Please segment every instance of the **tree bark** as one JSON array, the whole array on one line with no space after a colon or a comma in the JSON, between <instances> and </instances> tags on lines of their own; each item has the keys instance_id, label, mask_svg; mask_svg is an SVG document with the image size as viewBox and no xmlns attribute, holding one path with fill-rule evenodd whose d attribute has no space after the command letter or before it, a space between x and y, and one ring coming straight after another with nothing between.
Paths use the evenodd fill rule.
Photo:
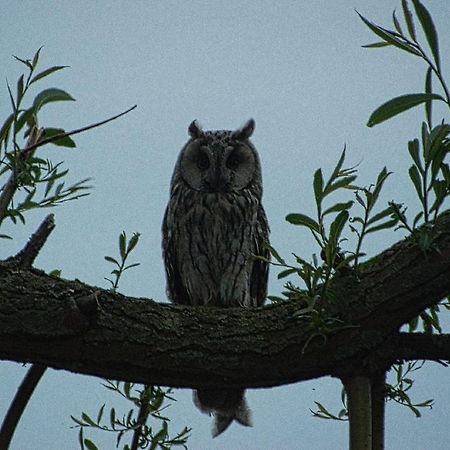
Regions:
<instances>
[{"instance_id":1,"label":"tree bark","mask_svg":"<svg viewBox=\"0 0 450 450\"><path fill-rule=\"evenodd\" d=\"M426 255L410 240L403 240L362 266L358 272L351 271L335 279L332 285L333 297L340 301L327 306L326 313L331 317L339 317L344 325L322 337L312 338L314 331L307 317L295 316L301 305L297 301L251 309L231 308L187 307L156 303L150 300L127 297L81 283L49 276L37 270L20 270L9 264L0 265L0 358L22 362L32 362L60 369L114 379L169 386L197 388L217 386L230 387L266 387L286 384L327 375L346 378L362 368L369 375L385 370L397 359L450 359L449 336L423 336L399 334L398 329L426 308L437 303L450 292L450 216L445 215L438 223L435 246L439 251L430 250ZM447 345L438 343L444 339Z\"/></svg>"}]
</instances>

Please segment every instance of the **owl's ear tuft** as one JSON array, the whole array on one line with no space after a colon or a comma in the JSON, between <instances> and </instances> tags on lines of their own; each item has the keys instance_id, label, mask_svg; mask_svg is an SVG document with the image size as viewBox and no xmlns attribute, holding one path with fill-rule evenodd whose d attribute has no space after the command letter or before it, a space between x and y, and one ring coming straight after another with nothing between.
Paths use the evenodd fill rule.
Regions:
<instances>
[{"instance_id":1,"label":"owl's ear tuft","mask_svg":"<svg viewBox=\"0 0 450 450\"><path fill-rule=\"evenodd\" d=\"M233 132L233 137L240 140L246 140L250 138L254 131L255 127L255 123L254 119L249 119L244 125Z\"/></svg>"},{"instance_id":2,"label":"owl's ear tuft","mask_svg":"<svg viewBox=\"0 0 450 450\"><path fill-rule=\"evenodd\" d=\"M189 125L188 129L190 136L194 139L196 139L200 137L203 133L202 127L201 127L200 123L196 120L195 120Z\"/></svg>"}]
</instances>

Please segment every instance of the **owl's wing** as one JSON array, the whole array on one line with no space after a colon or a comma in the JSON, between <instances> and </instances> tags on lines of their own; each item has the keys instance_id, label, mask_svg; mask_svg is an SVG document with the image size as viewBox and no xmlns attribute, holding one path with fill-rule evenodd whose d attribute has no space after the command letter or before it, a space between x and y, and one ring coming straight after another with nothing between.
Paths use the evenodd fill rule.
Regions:
<instances>
[{"instance_id":1,"label":"owl's wing","mask_svg":"<svg viewBox=\"0 0 450 450\"><path fill-rule=\"evenodd\" d=\"M267 292L268 276L269 264L255 257L252 269L250 289L251 297L254 302L254 306L262 306L266 300ZM255 239L255 247L254 251L255 255L262 256L270 260L270 253L263 243L269 243L269 233L270 231L266 215L264 210L261 206L259 206Z\"/></svg>"},{"instance_id":2,"label":"owl's wing","mask_svg":"<svg viewBox=\"0 0 450 450\"><path fill-rule=\"evenodd\" d=\"M168 214L169 208L167 208L164 216L162 230L163 238L162 243L163 255L165 266L167 285L167 294L172 303L190 305L189 297L186 290L184 289L178 267L176 244L173 237L173 233L168 223Z\"/></svg>"}]
</instances>

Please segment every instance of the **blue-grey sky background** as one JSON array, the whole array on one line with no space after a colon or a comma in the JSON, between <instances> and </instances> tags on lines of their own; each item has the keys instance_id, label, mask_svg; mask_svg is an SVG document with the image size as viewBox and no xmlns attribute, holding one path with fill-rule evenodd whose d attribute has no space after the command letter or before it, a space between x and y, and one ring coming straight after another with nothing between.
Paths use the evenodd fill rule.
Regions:
<instances>
[{"instance_id":1,"label":"blue-grey sky background","mask_svg":"<svg viewBox=\"0 0 450 450\"><path fill-rule=\"evenodd\" d=\"M137 103L139 108L122 119L76 137L77 149L69 150L54 146L39 151L41 156L65 161L72 181L92 176L93 195L53 210L57 226L35 264L44 270L61 269L64 277L108 288L105 278L112 269L102 256L117 254L117 239L121 230L141 232L142 239L132 259L142 264L125 276L119 290L125 294L165 301L165 283L160 247L160 225L167 200L170 178L177 155L187 138L187 125L196 118L208 129L233 129L251 117L257 121L253 141L259 150L263 168L264 203L272 229L271 242L286 258L292 252L308 257L317 250L309 233L287 224L283 218L289 212L315 213L311 182L314 171L321 166L328 175L346 143L348 165L359 164L360 185L370 185L385 164L393 173L380 201L394 200L408 204L411 213L419 208L407 178L408 165L407 141L417 136L424 113L420 108L374 128L365 127L371 111L392 96L423 90L425 65L415 57L393 49L367 50L360 46L377 40L361 22L354 9L377 23L390 27L393 8L401 12L401 0L281 1L79 1L2 1L0 44L1 75L13 84L23 68L11 55L29 59L42 44L41 67L71 65L39 86L67 89L78 101L48 105L41 115L42 125L73 129L109 117ZM341 385L337 379L325 378L283 387L248 392L256 426L248 429L235 425L214 441L210 436L211 419L193 407L190 390L176 390L177 403L168 410L172 433L187 425L193 428L188 448L204 450L246 449L251 450L298 449L326 450L347 448L347 424L313 418L309 410L317 400L336 412L340 407ZM122 403L100 386L99 379L49 369L34 395L14 438L12 450L55 449L79 449L70 415L94 414L103 403L119 408ZM431 362L417 374L412 398L418 401L435 398L433 409L417 420L411 412L390 402L387 408L387 449L447 449L450 438L448 423L449 371ZM444 72L450 80L448 59L450 8L449 0L424 0L439 30ZM5 411L27 369L18 363L0 362L0 416ZM39 211L29 215L25 226L7 227L15 240L2 243L1 259L19 250L47 212ZM368 239L365 250L370 256L403 237L401 233L385 232ZM87 432L101 449L115 448L112 435ZM11 112L5 81L0 91L0 115L4 118ZM283 286L272 269L269 291L276 296ZM436 121L445 113L437 109Z\"/></svg>"}]
</instances>

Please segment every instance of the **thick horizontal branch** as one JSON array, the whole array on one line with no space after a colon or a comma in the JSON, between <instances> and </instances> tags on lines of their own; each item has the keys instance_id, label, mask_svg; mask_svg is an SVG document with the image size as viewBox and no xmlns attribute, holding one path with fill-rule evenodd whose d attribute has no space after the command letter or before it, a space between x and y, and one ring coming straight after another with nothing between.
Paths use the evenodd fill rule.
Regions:
<instances>
[{"instance_id":1,"label":"thick horizontal branch","mask_svg":"<svg viewBox=\"0 0 450 450\"><path fill-rule=\"evenodd\" d=\"M37 270L21 271L5 264L0 269L0 358L23 362L31 362L80 373L116 379L179 387L235 386L252 387L266 387L285 384L327 375L342 377L360 371L377 371L397 358L426 357L426 352L405 352L409 347L399 338L403 354L396 355L394 349L399 327L427 307L437 303L450 292L450 218L446 216L440 220L435 246L440 251L431 251L425 255L409 241L405 240L382 253L364 266L358 274L350 272L333 283L333 296L342 307L329 312L341 318L344 325L325 337L318 334L306 317L296 317L300 304L292 302L251 309L223 309L203 307L194 308L161 304L145 299L129 298L80 283L48 276ZM387 347L390 351L388 360L386 354Z\"/></svg>"},{"instance_id":2,"label":"thick horizontal branch","mask_svg":"<svg viewBox=\"0 0 450 450\"><path fill-rule=\"evenodd\" d=\"M400 360L422 360L445 361L450 361L450 334L440 334L436 335L432 334L412 333L399 333L394 340L395 344L395 356Z\"/></svg>"}]
</instances>

